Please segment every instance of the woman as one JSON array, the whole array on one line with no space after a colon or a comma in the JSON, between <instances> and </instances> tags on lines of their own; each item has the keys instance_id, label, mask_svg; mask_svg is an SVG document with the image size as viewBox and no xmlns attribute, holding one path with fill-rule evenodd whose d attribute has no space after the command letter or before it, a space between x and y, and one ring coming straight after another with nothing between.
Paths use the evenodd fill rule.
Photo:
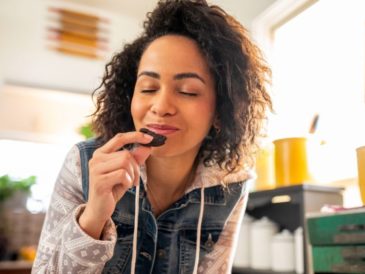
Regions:
<instances>
[{"instance_id":1,"label":"woman","mask_svg":"<svg viewBox=\"0 0 365 274\"><path fill-rule=\"evenodd\" d=\"M271 109L271 101L265 87L269 74L258 49L251 43L244 28L234 19L217 6L210 6L204 1L181 1L160 1L155 10L147 16L142 35L116 55L107 66L101 87L97 93L97 107L93 123L97 138L80 143L71 149L57 180L41 237L32 273L230 273L235 249L234 245L247 200L246 184L249 179L254 150L267 107ZM143 127L167 138L163 146L149 147L152 137L139 131Z\"/></svg>"}]
</instances>

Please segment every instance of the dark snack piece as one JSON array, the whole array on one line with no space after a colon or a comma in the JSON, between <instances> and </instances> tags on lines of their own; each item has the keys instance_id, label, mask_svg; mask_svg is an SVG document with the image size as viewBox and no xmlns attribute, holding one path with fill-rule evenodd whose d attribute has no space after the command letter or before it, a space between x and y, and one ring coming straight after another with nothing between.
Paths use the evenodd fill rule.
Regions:
<instances>
[{"instance_id":1,"label":"dark snack piece","mask_svg":"<svg viewBox=\"0 0 365 274\"><path fill-rule=\"evenodd\" d=\"M141 132L152 136L153 138L153 139L150 143L146 144L140 144L143 146L151 146L156 147L161 146L165 143L166 139L166 136L161 135L149 130L150 129L145 128L141 128L140 131Z\"/></svg>"}]
</instances>

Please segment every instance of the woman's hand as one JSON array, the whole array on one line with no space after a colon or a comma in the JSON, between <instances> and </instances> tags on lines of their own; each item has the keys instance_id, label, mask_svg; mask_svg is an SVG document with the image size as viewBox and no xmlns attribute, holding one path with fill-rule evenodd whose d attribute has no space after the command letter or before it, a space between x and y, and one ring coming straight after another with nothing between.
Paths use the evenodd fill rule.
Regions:
<instances>
[{"instance_id":1,"label":"woman's hand","mask_svg":"<svg viewBox=\"0 0 365 274\"><path fill-rule=\"evenodd\" d=\"M116 204L123 196L128 189L139 184L139 179L140 171L139 167L147 159L151 152L151 147L139 146L132 151L124 150L118 150L123 146L128 144L135 143L148 144L154 137L138 132L129 132L127 133L117 133L114 137L101 147L95 151L89 163L89 197L84 211L79 219L79 224L84 231L95 239L99 239L103 228L106 222L111 216L115 209Z\"/></svg>"}]
</instances>

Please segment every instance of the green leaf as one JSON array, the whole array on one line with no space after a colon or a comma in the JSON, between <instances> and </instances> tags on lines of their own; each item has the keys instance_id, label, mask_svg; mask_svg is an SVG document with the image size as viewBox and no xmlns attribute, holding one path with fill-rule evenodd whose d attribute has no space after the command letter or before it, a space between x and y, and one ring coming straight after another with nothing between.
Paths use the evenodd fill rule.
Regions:
<instances>
[{"instance_id":1,"label":"green leaf","mask_svg":"<svg viewBox=\"0 0 365 274\"><path fill-rule=\"evenodd\" d=\"M36 176L32 176L22 179L13 179L8 175L4 175L0 177L0 202L4 201L9 198L17 191L22 191L28 193L30 193L31 188L36 182Z\"/></svg>"},{"instance_id":2,"label":"green leaf","mask_svg":"<svg viewBox=\"0 0 365 274\"><path fill-rule=\"evenodd\" d=\"M91 124L89 123L86 124L80 127L79 132L82 135L87 139L92 138L94 136L94 132L92 130Z\"/></svg>"}]
</instances>

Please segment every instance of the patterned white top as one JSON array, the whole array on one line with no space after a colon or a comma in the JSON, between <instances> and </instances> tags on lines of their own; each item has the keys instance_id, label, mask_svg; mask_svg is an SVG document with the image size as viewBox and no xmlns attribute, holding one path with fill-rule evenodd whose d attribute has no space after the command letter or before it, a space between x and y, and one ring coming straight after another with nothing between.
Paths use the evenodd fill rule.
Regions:
<instances>
[{"instance_id":1,"label":"patterned white top","mask_svg":"<svg viewBox=\"0 0 365 274\"><path fill-rule=\"evenodd\" d=\"M50 206L47 212L34 264L32 270L32 274L41 273L94 274L101 273L106 262L111 259L116 241L116 229L112 219L108 221L103 230L101 240L96 240L85 233L78 224L78 218L85 207L82 191L80 156L78 148L74 145L67 155L54 187ZM219 238L212 251L200 260L198 273L231 273L237 239L247 200L247 190L246 195L240 199L229 217ZM186 193L199 187L203 184L207 187L219 184L222 180L222 173L213 168L202 168L198 167L197 174L193 183ZM248 172L239 172L223 179L226 183L248 179ZM141 173L145 176L142 169Z\"/></svg>"}]
</instances>

